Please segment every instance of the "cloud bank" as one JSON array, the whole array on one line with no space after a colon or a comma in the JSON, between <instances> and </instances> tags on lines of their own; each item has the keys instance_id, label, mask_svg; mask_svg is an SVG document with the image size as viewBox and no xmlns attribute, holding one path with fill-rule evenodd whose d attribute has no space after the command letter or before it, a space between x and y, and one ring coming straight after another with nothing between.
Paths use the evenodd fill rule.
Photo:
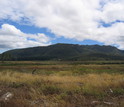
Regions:
<instances>
[{"instance_id":1,"label":"cloud bank","mask_svg":"<svg viewBox=\"0 0 124 107\"><path fill-rule=\"evenodd\" d=\"M50 44L49 40L50 42L50 38L43 34L37 33L39 34L33 34L35 35L31 34L27 34L22 32L18 29L12 25L7 24L3 24L0 30L0 49L5 49L20 48L30 47L37 46L41 46L48 45Z\"/></svg>"},{"instance_id":2,"label":"cloud bank","mask_svg":"<svg viewBox=\"0 0 124 107\"><path fill-rule=\"evenodd\" d=\"M115 45L119 47L120 49L124 49L124 13L123 15L124 9L124 0L29 0L28 2L25 0L0 0L0 20L4 19L8 19L13 21L25 23L29 23L40 28L45 27L47 28L53 33L57 36L62 36L69 39L74 39L80 41L82 41L88 39L98 41L103 43L107 45ZM23 42L23 46L29 46L25 43ZM40 41L40 37L36 40ZM40 43L35 41L37 45ZM18 33L22 31L17 30ZM27 44L31 44L33 44L28 42ZM4 29L4 26L1 28ZM23 37L18 36L21 38Z\"/></svg>"}]
</instances>

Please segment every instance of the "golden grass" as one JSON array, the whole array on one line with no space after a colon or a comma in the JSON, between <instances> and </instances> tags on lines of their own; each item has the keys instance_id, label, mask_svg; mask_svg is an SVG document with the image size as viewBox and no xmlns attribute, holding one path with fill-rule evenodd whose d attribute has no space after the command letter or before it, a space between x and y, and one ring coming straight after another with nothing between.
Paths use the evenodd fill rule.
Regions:
<instances>
[{"instance_id":1,"label":"golden grass","mask_svg":"<svg viewBox=\"0 0 124 107\"><path fill-rule=\"evenodd\" d=\"M38 106L42 107L46 106L51 107L77 107L75 106L84 107L92 107L91 102L94 101L100 101L100 104L102 103L104 107L103 101L113 102L119 105L118 107L123 107L124 103L124 64L106 64L100 65L102 64L96 64L92 63L87 65L85 64L80 64L85 62L61 62L63 63L57 62L4 62L4 64L0 66L0 90L2 90L2 92L0 92L0 96L7 92L11 92L15 95L14 96L9 102L5 102L5 106L1 106L4 107L11 107L10 105L12 105L12 107L36 107ZM34 75L31 74L34 69L36 69L36 71ZM34 102L38 103L33 105L30 104ZM111 91L112 89L113 93Z\"/></svg>"},{"instance_id":2,"label":"golden grass","mask_svg":"<svg viewBox=\"0 0 124 107\"><path fill-rule=\"evenodd\" d=\"M82 104L80 105L86 104L85 97L95 96L93 97L103 98L107 93L107 91L111 91L108 89L111 89L116 92L115 94L119 95L123 94L124 96L124 74L107 74L109 73L94 74L94 73L75 76L71 75L64 75L52 74L48 76L49 75L34 75L27 73L23 73L10 71L6 71L4 72L0 72L0 88L3 87L7 89L9 92L9 89L13 90L13 93L15 93L15 99L12 101L17 101L12 103L16 104L15 105L19 103L23 103L23 107L24 105L29 105L29 106L30 107L30 104L26 102L32 101L36 101L40 99L41 99L48 102L47 103L49 106L49 107L59 107L57 106L59 105L55 106L57 104L61 105L60 107L64 107L69 106L76 107L72 105ZM43 104L39 105L42 106L42 105ZM29 107L27 106L25 106L25 107ZM49 105L54 105L52 106Z\"/></svg>"},{"instance_id":3,"label":"golden grass","mask_svg":"<svg viewBox=\"0 0 124 107\"><path fill-rule=\"evenodd\" d=\"M47 83L58 84L56 85L63 87L61 88L69 87L67 88L73 87L75 89L76 85L78 88L78 86L83 85L83 87L100 88L113 87L117 88L120 87L124 87L124 74L109 74L105 73L99 74L86 74L79 76L71 76L73 75L68 76L52 75L49 76L45 75L34 75L27 73L22 73L9 71L7 72L0 72L0 83L8 84L11 83L23 83L28 85L32 85L33 87L34 83L35 83L39 82L38 83L42 82Z\"/></svg>"}]
</instances>

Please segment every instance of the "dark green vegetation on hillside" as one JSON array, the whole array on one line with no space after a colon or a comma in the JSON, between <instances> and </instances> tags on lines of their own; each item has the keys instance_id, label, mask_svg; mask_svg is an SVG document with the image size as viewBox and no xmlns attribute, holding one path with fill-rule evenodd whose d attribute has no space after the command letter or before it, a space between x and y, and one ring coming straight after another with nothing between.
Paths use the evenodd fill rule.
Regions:
<instances>
[{"instance_id":1,"label":"dark green vegetation on hillside","mask_svg":"<svg viewBox=\"0 0 124 107\"><path fill-rule=\"evenodd\" d=\"M3 60L70 60L72 61L87 60L91 61L89 60L124 60L124 51L123 51L111 46L107 46L91 45L83 45L65 44L57 44L48 46L40 47L36 47L32 48L18 49L12 50L5 52L1 55L0 56L1 57L0 59Z\"/></svg>"}]
</instances>

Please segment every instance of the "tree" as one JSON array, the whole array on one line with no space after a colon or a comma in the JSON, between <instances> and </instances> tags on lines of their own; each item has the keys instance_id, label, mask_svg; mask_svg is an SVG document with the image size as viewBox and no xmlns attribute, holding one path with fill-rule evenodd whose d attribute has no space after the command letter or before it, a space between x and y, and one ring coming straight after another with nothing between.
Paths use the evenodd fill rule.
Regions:
<instances>
[{"instance_id":1,"label":"tree","mask_svg":"<svg viewBox=\"0 0 124 107\"><path fill-rule=\"evenodd\" d=\"M7 61L13 60L12 59L12 58L11 54L7 53L3 53L2 55L1 53L1 60L2 62Z\"/></svg>"}]
</instances>

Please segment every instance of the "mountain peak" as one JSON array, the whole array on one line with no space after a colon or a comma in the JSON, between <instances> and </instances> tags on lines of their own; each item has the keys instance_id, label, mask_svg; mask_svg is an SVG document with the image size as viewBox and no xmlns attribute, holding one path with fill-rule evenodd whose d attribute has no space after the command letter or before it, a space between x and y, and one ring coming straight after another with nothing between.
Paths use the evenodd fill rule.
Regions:
<instances>
[{"instance_id":1,"label":"mountain peak","mask_svg":"<svg viewBox=\"0 0 124 107\"><path fill-rule=\"evenodd\" d=\"M50 46L37 47L21 49L17 49L8 51L3 53L4 55L8 55L8 53L11 57L11 60L56 60L60 59L65 60L124 60L124 51L122 51L118 49L115 47L111 46L107 46L103 45L104 46L96 45L84 45L72 44L60 43L56 43L58 44L48 45Z\"/></svg>"}]
</instances>

